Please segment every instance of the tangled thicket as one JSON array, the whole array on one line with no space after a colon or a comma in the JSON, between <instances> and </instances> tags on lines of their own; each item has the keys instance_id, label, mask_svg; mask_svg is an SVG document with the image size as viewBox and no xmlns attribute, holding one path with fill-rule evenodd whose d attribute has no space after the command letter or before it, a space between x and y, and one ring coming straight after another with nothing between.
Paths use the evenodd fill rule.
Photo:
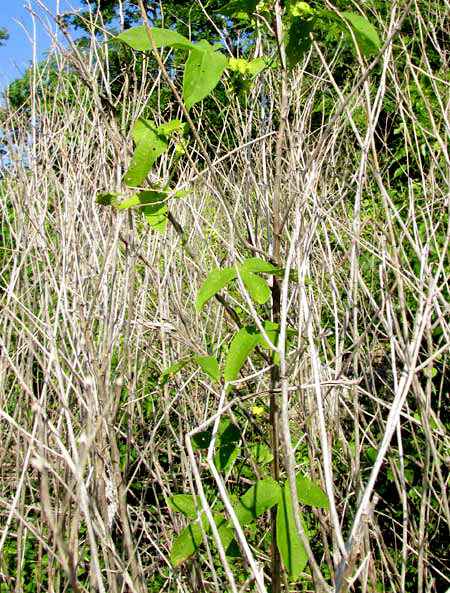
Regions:
<instances>
[{"instance_id":1,"label":"tangled thicket","mask_svg":"<svg viewBox=\"0 0 450 593\"><path fill-rule=\"evenodd\" d=\"M30 71L28 101L16 110L8 101L2 111L2 137L10 162L2 168L0 256L0 591L109 591L229 591L230 586L214 546L207 538L198 556L174 571L168 559L172 543L186 524L167 502L173 494L196 493L195 474L200 475L211 506L216 502L217 487L199 451L195 466L186 454L185 435L215 415L221 394L191 363L163 382L161 372L188 355L214 353L223 360L235 328L225 309L215 301L198 313L194 304L206 271L250 257L248 243L264 252L271 239L270 218L274 185L274 139L281 110L277 69L264 70L247 93L233 94L230 79L195 114L216 170L213 178L192 138L171 183L191 192L170 204L172 223L162 235L149 229L139 211L115 212L94 203L98 191L120 190L131 149L130 125L143 113L159 123L178 109L155 70L130 52L136 66L121 70L120 96L114 95L108 52L93 38L88 52L52 50L47 63ZM290 425L297 466L332 497L332 512L317 510L303 513L315 561L329 587L334 586L346 540L352 535L343 582L350 591L442 592L450 586L448 474L450 465L449 328L449 83L448 2L410 4L410 13L373 70L364 78L366 64L356 59L348 67L345 42L315 45L289 78L290 107L279 188L285 219L281 258L289 263L292 275L284 293L287 326L294 331L288 356ZM268 397L270 372L268 360L254 355L243 369L241 381L224 414L241 430L241 454L222 478L231 499L249 486L250 449L255 439L269 439ZM267 578L269 517L245 535ZM394 2L385 15L372 8L381 37L388 40L403 12ZM230 566L241 592L255 587L250 568L238 558ZM238 289L225 293L226 302L250 319L249 305ZM309 567L299 582L286 585L286 591L320 590ZM170 153L159 160L154 177L167 180L172 165ZM379 471L375 484L369 481L375 466Z\"/></svg>"}]
</instances>

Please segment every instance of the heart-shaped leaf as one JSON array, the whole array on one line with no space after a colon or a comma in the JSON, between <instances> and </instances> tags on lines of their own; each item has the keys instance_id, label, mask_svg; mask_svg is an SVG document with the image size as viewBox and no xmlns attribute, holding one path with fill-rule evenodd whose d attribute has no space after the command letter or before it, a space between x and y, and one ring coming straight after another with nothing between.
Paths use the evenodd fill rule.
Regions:
<instances>
[{"instance_id":1,"label":"heart-shaped leaf","mask_svg":"<svg viewBox=\"0 0 450 593\"><path fill-rule=\"evenodd\" d=\"M267 302L270 298L270 289L267 281L263 278L251 272L245 270L241 270L241 274L242 280L252 299L258 303L263 304Z\"/></svg>"},{"instance_id":2,"label":"heart-shaped leaf","mask_svg":"<svg viewBox=\"0 0 450 593\"><path fill-rule=\"evenodd\" d=\"M377 32L374 26L364 17L359 14L348 12L339 13L349 24L353 32L360 51L363 55L368 56L378 52L381 46L381 43Z\"/></svg>"},{"instance_id":3,"label":"heart-shaped leaf","mask_svg":"<svg viewBox=\"0 0 450 593\"><path fill-rule=\"evenodd\" d=\"M199 522L197 522L187 526L175 540L172 547L169 559L173 567L175 568L179 566L195 553L202 541L203 536L201 526ZM205 529L207 524L206 516L203 522Z\"/></svg>"},{"instance_id":4,"label":"heart-shaped leaf","mask_svg":"<svg viewBox=\"0 0 450 593\"><path fill-rule=\"evenodd\" d=\"M177 49L188 50L195 48L195 45L182 35L172 30L153 27L151 30L157 49L164 46ZM112 41L120 41L139 51L150 51L152 48L145 26L138 26L127 30L112 39Z\"/></svg>"},{"instance_id":5,"label":"heart-shaped leaf","mask_svg":"<svg viewBox=\"0 0 450 593\"><path fill-rule=\"evenodd\" d=\"M174 495L168 498L168 502L170 507L177 512L181 512L188 518L194 519L198 516L198 511L201 507L200 497L198 495L195 500L192 495L182 494L177 494L179 495Z\"/></svg>"},{"instance_id":6,"label":"heart-shaped leaf","mask_svg":"<svg viewBox=\"0 0 450 593\"><path fill-rule=\"evenodd\" d=\"M217 85L227 64L227 59L221 52L199 49L195 49L190 54L185 66L183 82L183 97L188 111L193 104L205 98Z\"/></svg>"},{"instance_id":7,"label":"heart-shaped leaf","mask_svg":"<svg viewBox=\"0 0 450 593\"><path fill-rule=\"evenodd\" d=\"M250 449L253 458L255 462L264 465L270 463L274 457L269 448L265 443L261 442L251 446Z\"/></svg>"},{"instance_id":8,"label":"heart-shaped leaf","mask_svg":"<svg viewBox=\"0 0 450 593\"><path fill-rule=\"evenodd\" d=\"M246 525L270 508L279 502L281 490L279 484L272 479L265 479L259 481L245 492L234 509L239 522L241 526Z\"/></svg>"},{"instance_id":9,"label":"heart-shaped leaf","mask_svg":"<svg viewBox=\"0 0 450 593\"><path fill-rule=\"evenodd\" d=\"M214 463L216 467L219 471L226 471L233 464L237 457L240 451L240 448L231 443L229 443L219 447L216 452L214 458Z\"/></svg>"},{"instance_id":10,"label":"heart-shaped leaf","mask_svg":"<svg viewBox=\"0 0 450 593\"><path fill-rule=\"evenodd\" d=\"M229 283L233 279L236 277L236 271L232 268L226 268L222 269L214 269L210 272L200 288L197 298L196 307L197 311L199 311L203 305Z\"/></svg>"},{"instance_id":11,"label":"heart-shaped leaf","mask_svg":"<svg viewBox=\"0 0 450 593\"><path fill-rule=\"evenodd\" d=\"M297 492L299 502L308 505L319 508L330 509L329 499L328 498L321 488L304 475L299 474L296 476Z\"/></svg>"},{"instance_id":12,"label":"heart-shaped leaf","mask_svg":"<svg viewBox=\"0 0 450 593\"><path fill-rule=\"evenodd\" d=\"M278 268L277 268L271 263L256 257L245 259L241 266L241 270L244 270L248 272L259 273L265 273L270 274L278 272Z\"/></svg>"},{"instance_id":13,"label":"heart-shaped leaf","mask_svg":"<svg viewBox=\"0 0 450 593\"><path fill-rule=\"evenodd\" d=\"M206 373L215 381L219 381L219 366L217 361L214 356L194 356L193 360L199 365L202 370Z\"/></svg>"}]
</instances>

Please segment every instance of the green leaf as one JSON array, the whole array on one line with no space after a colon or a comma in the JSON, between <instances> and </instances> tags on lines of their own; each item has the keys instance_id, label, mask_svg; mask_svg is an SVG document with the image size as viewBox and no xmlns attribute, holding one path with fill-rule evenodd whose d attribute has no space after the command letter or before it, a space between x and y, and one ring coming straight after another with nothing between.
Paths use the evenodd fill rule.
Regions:
<instances>
[{"instance_id":1,"label":"green leaf","mask_svg":"<svg viewBox=\"0 0 450 593\"><path fill-rule=\"evenodd\" d=\"M436 376L438 372L436 368L432 365L428 365L430 366L424 368L423 373L425 377L430 379L435 377Z\"/></svg>"},{"instance_id":2,"label":"green leaf","mask_svg":"<svg viewBox=\"0 0 450 593\"><path fill-rule=\"evenodd\" d=\"M270 298L270 289L268 284L266 280L262 278L251 272L248 272L244 270L241 270L241 274L242 280L250 295L257 303L262 304L266 303Z\"/></svg>"},{"instance_id":3,"label":"green leaf","mask_svg":"<svg viewBox=\"0 0 450 593\"><path fill-rule=\"evenodd\" d=\"M221 15L244 20L247 20L249 14L255 12L258 4L259 0L232 0L218 10L214 11Z\"/></svg>"},{"instance_id":4,"label":"green leaf","mask_svg":"<svg viewBox=\"0 0 450 593\"><path fill-rule=\"evenodd\" d=\"M228 353L224 371L224 378L225 382L234 381L237 377L240 370L251 352L260 341L260 334L254 327L245 327L240 329L231 342Z\"/></svg>"},{"instance_id":5,"label":"green leaf","mask_svg":"<svg viewBox=\"0 0 450 593\"><path fill-rule=\"evenodd\" d=\"M276 522L277 544L283 563L291 581L296 581L305 567L307 562L307 556L296 527L290 491L289 480L286 480L284 487L282 490L277 510Z\"/></svg>"},{"instance_id":6,"label":"green leaf","mask_svg":"<svg viewBox=\"0 0 450 593\"><path fill-rule=\"evenodd\" d=\"M151 31L157 48L165 47L171 47L176 49L191 50L196 46L186 38L175 31L153 27ZM120 41L125 43L136 50L143 51L150 51L152 48L147 32L144 26L139 26L127 30L112 39L111 41Z\"/></svg>"},{"instance_id":7,"label":"green leaf","mask_svg":"<svg viewBox=\"0 0 450 593\"><path fill-rule=\"evenodd\" d=\"M202 370L206 373L215 381L219 381L219 366L218 362L214 356L194 356L193 360L199 365Z\"/></svg>"},{"instance_id":8,"label":"green leaf","mask_svg":"<svg viewBox=\"0 0 450 593\"><path fill-rule=\"evenodd\" d=\"M142 191L126 198L121 201L118 199L124 195L120 194L105 193L98 196L97 201L102 204L115 206L119 210L126 209L132 207L141 207L140 211L145 216L148 223L151 227L160 232L164 232L167 222L167 215L168 209L167 205L164 201L168 196L167 192L155 191Z\"/></svg>"},{"instance_id":9,"label":"green leaf","mask_svg":"<svg viewBox=\"0 0 450 593\"><path fill-rule=\"evenodd\" d=\"M278 483L271 479L259 480L255 485L248 489L244 495L240 499L238 503L234 509L239 522L241 526L246 525L270 508L279 502L281 490Z\"/></svg>"},{"instance_id":10,"label":"green leaf","mask_svg":"<svg viewBox=\"0 0 450 593\"><path fill-rule=\"evenodd\" d=\"M157 127L157 132L167 137L171 135L174 131L184 131L186 124L177 119L174 119L170 121L162 124Z\"/></svg>"},{"instance_id":11,"label":"green leaf","mask_svg":"<svg viewBox=\"0 0 450 593\"><path fill-rule=\"evenodd\" d=\"M215 51L210 51L195 49L190 54L185 66L183 81L183 97L188 111L193 104L205 98L217 85L227 64L227 59L222 53Z\"/></svg>"},{"instance_id":12,"label":"green leaf","mask_svg":"<svg viewBox=\"0 0 450 593\"><path fill-rule=\"evenodd\" d=\"M237 457L241 449L232 443L228 443L223 445L218 448L215 454L214 459L214 463L216 467L219 471L224 471L228 469L233 464Z\"/></svg>"},{"instance_id":13,"label":"green leaf","mask_svg":"<svg viewBox=\"0 0 450 593\"><path fill-rule=\"evenodd\" d=\"M309 17L305 18L301 17L293 17L291 20L291 24L288 33L288 38L286 46L286 55L289 68L292 68L301 61L305 53L309 48L311 44L309 34L314 31L316 21L316 17Z\"/></svg>"},{"instance_id":14,"label":"green leaf","mask_svg":"<svg viewBox=\"0 0 450 593\"><path fill-rule=\"evenodd\" d=\"M344 18L349 24L353 32L360 51L365 56L369 56L375 53L377 53L381 46L381 43L377 32L374 26L364 17L358 14L347 12L343 12L339 15Z\"/></svg>"},{"instance_id":15,"label":"green leaf","mask_svg":"<svg viewBox=\"0 0 450 593\"><path fill-rule=\"evenodd\" d=\"M278 343L278 339L280 328L280 324L266 320L263 323L263 327L269 339L276 347ZM259 345L266 349L270 347L261 334L260 335Z\"/></svg>"},{"instance_id":16,"label":"green leaf","mask_svg":"<svg viewBox=\"0 0 450 593\"><path fill-rule=\"evenodd\" d=\"M261 442L251 446L250 449L251 454L255 462L261 465L265 465L271 462L274 457L269 448L265 443Z\"/></svg>"},{"instance_id":17,"label":"green leaf","mask_svg":"<svg viewBox=\"0 0 450 593\"><path fill-rule=\"evenodd\" d=\"M189 358L179 361L166 369L161 373L160 378L161 385L165 385L170 377L175 374L191 361L193 357L189 357Z\"/></svg>"},{"instance_id":18,"label":"green leaf","mask_svg":"<svg viewBox=\"0 0 450 593\"><path fill-rule=\"evenodd\" d=\"M168 221L167 216L168 209L167 204L159 204L142 207L142 211L146 219L148 224L155 230L161 233L163 233L166 227Z\"/></svg>"},{"instance_id":19,"label":"green leaf","mask_svg":"<svg viewBox=\"0 0 450 593\"><path fill-rule=\"evenodd\" d=\"M197 311L199 311L205 303L227 285L230 281L236 277L236 273L234 268L226 268L222 269L214 269L210 272L200 288L197 298L196 307Z\"/></svg>"},{"instance_id":20,"label":"green leaf","mask_svg":"<svg viewBox=\"0 0 450 593\"><path fill-rule=\"evenodd\" d=\"M277 268L271 263L257 257L253 257L245 260L242 264L240 269L248 272L274 274L278 272L278 268Z\"/></svg>"},{"instance_id":21,"label":"green leaf","mask_svg":"<svg viewBox=\"0 0 450 593\"><path fill-rule=\"evenodd\" d=\"M314 9L306 2L293 0L288 0L287 4L288 12L290 17L312 17L315 13Z\"/></svg>"},{"instance_id":22,"label":"green leaf","mask_svg":"<svg viewBox=\"0 0 450 593\"><path fill-rule=\"evenodd\" d=\"M256 58L247 63L247 70L252 76L256 76L266 67L268 63L266 59L261 57L260 58Z\"/></svg>"},{"instance_id":23,"label":"green leaf","mask_svg":"<svg viewBox=\"0 0 450 593\"><path fill-rule=\"evenodd\" d=\"M173 567L175 568L179 566L195 553L202 542L202 531L200 523L198 522L187 526L175 540L173 544L169 559Z\"/></svg>"},{"instance_id":24,"label":"green leaf","mask_svg":"<svg viewBox=\"0 0 450 593\"><path fill-rule=\"evenodd\" d=\"M201 509L201 501L198 495L195 499L192 495L182 494L177 494L179 495L174 495L168 498L169 505L174 511L183 513L187 517L193 519L197 517L198 513L198 509Z\"/></svg>"},{"instance_id":25,"label":"green leaf","mask_svg":"<svg viewBox=\"0 0 450 593\"><path fill-rule=\"evenodd\" d=\"M374 447L370 447L365 450L365 455L368 461L372 464L374 464L376 460L378 453L377 449L373 448ZM420 418L421 417L417 418L419 420Z\"/></svg>"},{"instance_id":26,"label":"green leaf","mask_svg":"<svg viewBox=\"0 0 450 593\"><path fill-rule=\"evenodd\" d=\"M189 194L192 193L192 190L179 190L171 197L178 198L184 197Z\"/></svg>"},{"instance_id":27,"label":"green leaf","mask_svg":"<svg viewBox=\"0 0 450 593\"><path fill-rule=\"evenodd\" d=\"M168 194L165 192L153 191L144 191L137 193L116 204L117 209L121 210L137 206L142 206L155 203L160 203L160 205L163 205L164 201L167 197Z\"/></svg>"},{"instance_id":28,"label":"green leaf","mask_svg":"<svg viewBox=\"0 0 450 593\"><path fill-rule=\"evenodd\" d=\"M230 527L226 525L221 525L223 526L218 527L218 532L223 546L225 551L226 555L231 558L236 558L241 557L241 552L237 543L234 536L234 530Z\"/></svg>"},{"instance_id":29,"label":"green leaf","mask_svg":"<svg viewBox=\"0 0 450 593\"><path fill-rule=\"evenodd\" d=\"M132 131L132 135L136 145L130 165L124 177L124 182L129 186L135 187L141 185L146 178L152 167L156 159L167 149L168 145L166 138L158 133L156 129L152 123L142 119L138 119L135 124Z\"/></svg>"},{"instance_id":30,"label":"green leaf","mask_svg":"<svg viewBox=\"0 0 450 593\"><path fill-rule=\"evenodd\" d=\"M321 488L304 475L299 474L296 476L297 492L299 502L313 507L329 509L330 507L328 498Z\"/></svg>"},{"instance_id":31,"label":"green leaf","mask_svg":"<svg viewBox=\"0 0 450 593\"><path fill-rule=\"evenodd\" d=\"M268 337L271 342L276 346L278 346L278 341L280 329L280 324L265 320L263 323L263 326ZM297 335L296 330L290 329L288 328L286 333L287 335L286 344L288 348L291 340L291 339ZM260 333L260 338L259 345L267 350L270 347L261 334ZM279 354L275 353L274 361L277 365L279 362Z\"/></svg>"},{"instance_id":32,"label":"green leaf","mask_svg":"<svg viewBox=\"0 0 450 593\"><path fill-rule=\"evenodd\" d=\"M247 73L248 66L248 62L245 59L241 58L236 58L232 57L228 59L228 63L227 65L228 69L232 71L233 72L237 72L243 75Z\"/></svg>"},{"instance_id":33,"label":"green leaf","mask_svg":"<svg viewBox=\"0 0 450 593\"><path fill-rule=\"evenodd\" d=\"M238 74L244 75L248 74L254 77L258 75L268 64L268 61L264 58L256 58L250 61L248 61L242 58L238 58L230 57L227 63L227 67L230 71L240 73Z\"/></svg>"},{"instance_id":34,"label":"green leaf","mask_svg":"<svg viewBox=\"0 0 450 593\"><path fill-rule=\"evenodd\" d=\"M100 192L99 194L98 192L96 199L96 203L101 204L99 205L110 206L108 205L116 206L119 201L119 198L123 195L119 193L107 192Z\"/></svg>"},{"instance_id":35,"label":"green leaf","mask_svg":"<svg viewBox=\"0 0 450 593\"><path fill-rule=\"evenodd\" d=\"M196 44L194 48L208 51L215 51L216 48L209 43L206 39L201 39L203 40L199 40ZM220 44L219 43L219 47L216 49L221 48Z\"/></svg>"},{"instance_id":36,"label":"green leaf","mask_svg":"<svg viewBox=\"0 0 450 593\"><path fill-rule=\"evenodd\" d=\"M234 424L231 421L228 417L222 417L219 424L217 439L217 442L221 444L221 445L226 444L239 442L241 438L241 432L239 428Z\"/></svg>"},{"instance_id":37,"label":"green leaf","mask_svg":"<svg viewBox=\"0 0 450 593\"><path fill-rule=\"evenodd\" d=\"M212 431L203 431L193 435L191 438L192 443L192 447L194 451L199 450L203 450L208 448L210 444L212 436Z\"/></svg>"}]
</instances>

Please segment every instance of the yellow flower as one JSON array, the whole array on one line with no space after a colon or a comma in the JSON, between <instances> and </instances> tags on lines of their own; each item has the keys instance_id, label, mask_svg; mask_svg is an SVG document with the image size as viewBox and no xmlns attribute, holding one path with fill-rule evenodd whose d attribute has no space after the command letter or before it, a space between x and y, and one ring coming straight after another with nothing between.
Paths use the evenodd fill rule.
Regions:
<instances>
[{"instance_id":1,"label":"yellow flower","mask_svg":"<svg viewBox=\"0 0 450 593\"><path fill-rule=\"evenodd\" d=\"M265 412L265 407L261 405L257 405L255 404L252 409L252 414L255 416L262 416Z\"/></svg>"}]
</instances>

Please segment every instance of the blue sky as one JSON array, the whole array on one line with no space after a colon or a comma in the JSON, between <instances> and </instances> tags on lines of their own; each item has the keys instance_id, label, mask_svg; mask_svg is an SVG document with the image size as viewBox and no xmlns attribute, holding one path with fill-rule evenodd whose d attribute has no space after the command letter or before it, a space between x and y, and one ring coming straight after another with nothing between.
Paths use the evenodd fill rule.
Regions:
<instances>
[{"instance_id":1,"label":"blue sky","mask_svg":"<svg viewBox=\"0 0 450 593\"><path fill-rule=\"evenodd\" d=\"M33 20L25 6L30 4L39 16L43 19L43 23L35 18L36 47L38 59L43 58L47 49L51 46L52 42L44 27L49 28L54 34L57 30L56 24L38 7L36 0L0 0L0 27L5 26L8 30L10 37L0 49L0 90L4 89L11 81L23 75L33 56ZM58 8L62 12L69 10L78 10L81 6L80 0L41 0L43 4L55 15ZM58 33L58 40L63 41L62 33Z\"/></svg>"}]
</instances>

